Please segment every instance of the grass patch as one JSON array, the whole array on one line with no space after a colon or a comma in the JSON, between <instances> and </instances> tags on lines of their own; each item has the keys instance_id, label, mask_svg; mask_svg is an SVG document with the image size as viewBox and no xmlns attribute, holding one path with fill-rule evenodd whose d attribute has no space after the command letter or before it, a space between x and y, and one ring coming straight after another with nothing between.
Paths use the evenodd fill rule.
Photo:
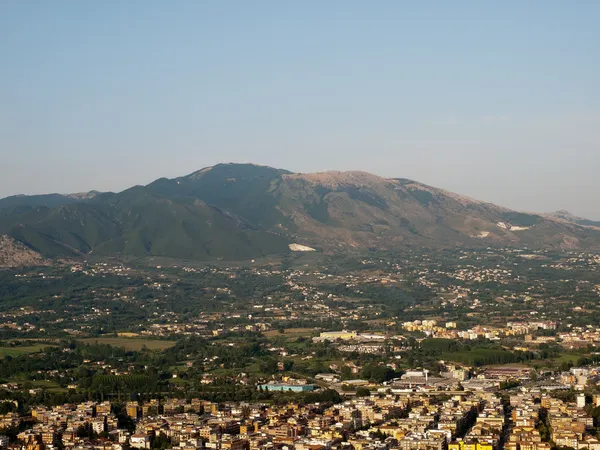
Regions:
<instances>
[{"instance_id":1,"label":"grass patch","mask_svg":"<svg viewBox=\"0 0 600 450\"><path fill-rule=\"evenodd\" d=\"M554 359L555 363L560 364L565 362L569 363L570 362L574 364L581 358L585 355L574 353L564 353L559 356L559 357Z\"/></svg>"},{"instance_id":2,"label":"grass patch","mask_svg":"<svg viewBox=\"0 0 600 450\"><path fill-rule=\"evenodd\" d=\"M576 365L579 359L588 355L577 353L561 353L560 355L554 358L542 359L535 359L527 362L527 365L532 366L537 366L547 368L555 368L559 366L563 363L571 363L574 365Z\"/></svg>"},{"instance_id":3,"label":"grass patch","mask_svg":"<svg viewBox=\"0 0 600 450\"><path fill-rule=\"evenodd\" d=\"M175 345L175 341L130 338L122 337L102 337L100 338L91 338L79 339L80 342L91 344L104 344L124 348L128 350L139 351L146 347L149 350L165 350L174 346Z\"/></svg>"},{"instance_id":4,"label":"grass patch","mask_svg":"<svg viewBox=\"0 0 600 450\"><path fill-rule=\"evenodd\" d=\"M29 346L7 347L0 347L0 359L9 356L17 356L25 354L36 353L41 351L50 346L43 344L38 344Z\"/></svg>"},{"instance_id":5,"label":"grass patch","mask_svg":"<svg viewBox=\"0 0 600 450\"><path fill-rule=\"evenodd\" d=\"M272 338L272 337L283 336L287 338L309 337L316 331L311 328L291 328L289 329L285 329L283 334L278 331L280 330L270 330L263 333L265 337Z\"/></svg>"}]
</instances>

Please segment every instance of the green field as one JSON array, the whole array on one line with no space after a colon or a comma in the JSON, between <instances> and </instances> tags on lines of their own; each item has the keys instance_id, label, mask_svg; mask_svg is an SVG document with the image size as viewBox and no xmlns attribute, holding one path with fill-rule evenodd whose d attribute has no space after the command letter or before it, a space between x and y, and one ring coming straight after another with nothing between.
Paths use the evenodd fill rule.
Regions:
<instances>
[{"instance_id":1,"label":"green field","mask_svg":"<svg viewBox=\"0 0 600 450\"><path fill-rule=\"evenodd\" d=\"M555 368L564 363L571 363L576 365L578 360L583 357L589 356L590 355L579 353L573 353L565 352L554 358L542 359L536 359L527 361L527 365L532 366L536 366L548 368Z\"/></svg>"},{"instance_id":2,"label":"green field","mask_svg":"<svg viewBox=\"0 0 600 450\"><path fill-rule=\"evenodd\" d=\"M25 354L34 353L39 352L50 345L40 344L27 346L7 347L0 347L0 358L3 358L7 356L17 356Z\"/></svg>"},{"instance_id":3,"label":"green field","mask_svg":"<svg viewBox=\"0 0 600 450\"><path fill-rule=\"evenodd\" d=\"M285 333L281 333L277 330L270 330L263 333L265 337L269 337L269 338L285 336L287 338L310 337L316 331L311 328L290 328L283 330Z\"/></svg>"},{"instance_id":4,"label":"green field","mask_svg":"<svg viewBox=\"0 0 600 450\"><path fill-rule=\"evenodd\" d=\"M103 337L101 338L91 338L79 339L80 342L89 343L105 344L117 347L121 347L130 350L137 351L141 350L145 347L149 350L164 350L172 347L175 345L175 341L134 338L118 337Z\"/></svg>"}]
</instances>

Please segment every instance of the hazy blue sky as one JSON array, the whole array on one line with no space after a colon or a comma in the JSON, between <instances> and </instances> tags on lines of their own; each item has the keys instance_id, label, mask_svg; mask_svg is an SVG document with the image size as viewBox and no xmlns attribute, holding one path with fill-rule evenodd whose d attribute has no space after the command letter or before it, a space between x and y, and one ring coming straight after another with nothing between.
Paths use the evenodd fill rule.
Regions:
<instances>
[{"instance_id":1,"label":"hazy blue sky","mask_svg":"<svg viewBox=\"0 0 600 450\"><path fill-rule=\"evenodd\" d=\"M4 0L0 4L0 194L118 190L163 176L178 176L218 162L253 162L297 171L364 170L384 176L406 177L517 209L543 212L562 208L600 220L600 42L600 1L517 0L513 1L394 1L309 0L293 1L127 0Z\"/></svg>"}]
</instances>

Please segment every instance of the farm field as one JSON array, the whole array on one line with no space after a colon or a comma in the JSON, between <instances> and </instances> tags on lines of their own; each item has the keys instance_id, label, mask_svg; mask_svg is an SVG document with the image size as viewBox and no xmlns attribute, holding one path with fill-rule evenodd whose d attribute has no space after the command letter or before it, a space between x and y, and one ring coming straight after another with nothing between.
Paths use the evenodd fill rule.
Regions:
<instances>
[{"instance_id":1,"label":"farm field","mask_svg":"<svg viewBox=\"0 0 600 450\"><path fill-rule=\"evenodd\" d=\"M28 346L8 347L0 347L0 359L9 356L17 356L25 354L34 353L39 352L48 347L48 345L42 344L36 344Z\"/></svg>"},{"instance_id":2,"label":"farm field","mask_svg":"<svg viewBox=\"0 0 600 450\"><path fill-rule=\"evenodd\" d=\"M284 336L287 338L310 337L315 331L314 329L310 328L290 328L283 330L285 332L280 334L279 330L270 330L263 333L263 335L270 338L280 336Z\"/></svg>"},{"instance_id":3,"label":"farm field","mask_svg":"<svg viewBox=\"0 0 600 450\"><path fill-rule=\"evenodd\" d=\"M130 350L137 351L141 350L145 347L149 350L165 350L174 346L175 345L175 341L136 338L116 337L102 337L100 338L91 338L79 339L80 342L89 343L105 344L117 347L121 347Z\"/></svg>"}]
</instances>

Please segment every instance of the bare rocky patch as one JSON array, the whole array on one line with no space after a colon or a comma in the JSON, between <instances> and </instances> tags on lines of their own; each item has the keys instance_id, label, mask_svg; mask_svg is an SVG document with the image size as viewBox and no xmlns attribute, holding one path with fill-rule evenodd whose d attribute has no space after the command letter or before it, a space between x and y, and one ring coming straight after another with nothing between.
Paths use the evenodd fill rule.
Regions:
<instances>
[{"instance_id":1,"label":"bare rocky patch","mask_svg":"<svg viewBox=\"0 0 600 450\"><path fill-rule=\"evenodd\" d=\"M43 257L43 256L10 237L5 235L0 235L0 268L6 268L30 266L48 265L49 261Z\"/></svg>"}]
</instances>

